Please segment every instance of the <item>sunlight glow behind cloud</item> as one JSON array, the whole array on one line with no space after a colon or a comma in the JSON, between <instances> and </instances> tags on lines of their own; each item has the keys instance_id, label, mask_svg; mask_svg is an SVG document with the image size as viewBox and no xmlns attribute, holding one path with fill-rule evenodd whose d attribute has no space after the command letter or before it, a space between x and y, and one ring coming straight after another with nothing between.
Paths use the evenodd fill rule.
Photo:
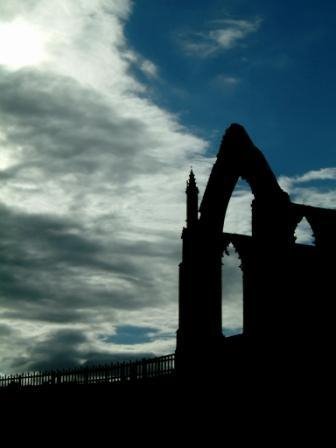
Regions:
<instances>
[{"instance_id":1,"label":"sunlight glow behind cloud","mask_svg":"<svg viewBox=\"0 0 336 448\"><path fill-rule=\"evenodd\" d=\"M43 33L31 24L21 20L15 20L8 23L0 23L0 65L3 65L11 69L18 69L27 66L35 66L42 62L45 57L45 37Z\"/></svg>"}]
</instances>

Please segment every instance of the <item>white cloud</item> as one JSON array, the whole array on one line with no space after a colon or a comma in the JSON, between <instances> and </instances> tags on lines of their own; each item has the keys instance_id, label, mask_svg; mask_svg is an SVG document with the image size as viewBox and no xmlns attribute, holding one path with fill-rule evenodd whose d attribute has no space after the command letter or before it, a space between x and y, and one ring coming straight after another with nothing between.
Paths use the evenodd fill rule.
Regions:
<instances>
[{"instance_id":1,"label":"white cloud","mask_svg":"<svg viewBox=\"0 0 336 448\"><path fill-rule=\"evenodd\" d=\"M237 233L245 235L252 235L252 214L251 205L253 198L253 196L248 184L240 179L237 184L230 201L228 207L225 220L224 227L224 231L230 233Z\"/></svg>"},{"instance_id":2,"label":"white cloud","mask_svg":"<svg viewBox=\"0 0 336 448\"><path fill-rule=\"evenodd\" d=\"M333 168L324 168L317 170L313 170L308 172L301 176L296 177L295 180L296 183L301 183L308 182L316 180L335 180L336 178L336 167L331 167Z\"/></svg>"},{"instance_id":3,"label":"white cloud","mask_svg":"<svg viewBox=\"0 0 336 448\"><path fill-rule=\"evenodd\" d=\"M302 175L294 176L290 178L285 176L281 176L279 180L280 184L285 188L291 189L296 184L308 183L314 181L336 180L336 167L329 167L327 168L322 168L318 170L312 170Z\"/></svg>"},{"instance_id":4,"label":"white cloud","mask_svg":"<svg viewBox=\"0 0 336 448\"><path fill-rule=\"evenodd\" d=\"M221 51L230 50L246 39L249 35L258 31L261 24L261 18L257 18L253 20L245 20L225 19L217 21L211 24L211 28L206 31L191 33L186 36L182 36L181 41L183 47L186 53L198 57L208 57L216 54Z\"/></svg>"},{"instance_id":5,"label":"white cloud","mask_svg":"<svg viewBox=\"0 0 336 448\"><path fill-rule=\"evenodd\" d=\"M235 77L226 76L222 75L220 78L223 83L227 85L235 85L239 83L239 79Z\"/></svg>"},{"instance_id":6,"label":"white cloud","mask_svg":"<svg viewBox=\"0 0 336 448\"><path fill-rule=\"evenodd\" d=\"M336 203L335 184L332 182L336 180L336 167L327 167L316 170L312 170L302 175L292 176L293 177L281 176L279 179L279 183L283 189L289 192L293 201L307 205L325 208L336 208Z\"/></svg>"},{"instance_id":7,"label":"white cloud","mask_svg":"<svg viewBox=\"0 0 336 448\"><path fill-rule=\"evenodd\" d=\"M228 336L232 335L234 333L239 333L242 331L243 323L243 292L241 262L239 256L232 245L230 244L223 256L222 279L222 294L223 298L222 303L222 319L223 333ZM241 233L237 228L236 232Z\"/></svg>"},{"instance_id":8,"label":"white cloud","mask_svg":"<svg viewBox=\"0 0 336 448\"><path fill-rule=\"evenodd\" d=\"M140 66L141 70L147 75L152 78L156 78L158 75L158 69L156 65L152 62L148 60L144 59L141 63Z\"/></svg>"},{"instance_id":9,"label":"white cloud","mask_svg":"<svg viewBox=\"0 0 336 448\"><path fill-rule=\"evenodd\" d=\"M239 84L240 84L240 78L239 78L235 76L230 76L223 74L218 74L211 80L210 84L218 90L224 94L234 92Z\"/></svg>"},{"instance_id":10,"label":"white cloud","mask_svg":"<svg viewBox=\"0 0 336 448\"><path fill-rule=\"evenodd\" d=\"M306 218L303 218L299 223L295 231L294 235L296 239L297 240L295 240L297 244L302 244L313 245L314 243L314 238L312 229Z\"/></svg>"},{"instance_id":11,"label":"white cloud","mask_svg":"<svg viewBox=\"0 0 336 448\"><path fill-rule=\"evenodd\" d=\"M220 48L225 49L229 49L235 46L237 42L244 38L251 33L258 31L261 22L260 18L252 21L227 19L221 22L222 28L216 29L209 32L209 36L213 41L217 43Z\"/></svg>"}]
</instances>

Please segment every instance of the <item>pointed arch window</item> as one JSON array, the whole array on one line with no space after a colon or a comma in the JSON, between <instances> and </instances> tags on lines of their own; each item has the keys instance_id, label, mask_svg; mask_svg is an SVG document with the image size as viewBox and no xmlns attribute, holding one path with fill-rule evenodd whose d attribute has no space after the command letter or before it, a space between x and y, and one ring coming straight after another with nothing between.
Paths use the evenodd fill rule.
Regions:
<instances>
[{"instance_id":1,"label":"pointed arch window","mask_svg":"<svg viewBox=\"0 0 336 448\"><path fill-rule=\"evenodd\" d=\"M252 236L252 217L251 204L254 196L248 183L241 178L239 178L229 202L225 217L224 226L224 232Z\"/></svg>"},{"instance_id":2,"label":"pointed arch window","mask_svg":"<svg viewBox=\"0 0 336 448\"><path fill-rule=\"evenodd\" d=\"M232 244L230 244L225 251L223 255L222 276L222 331L225 336L231 336L235 334L241 334L243 330L243 280L241 268L241 261L237 252Z\"/></svg>"},{"instance_id":3,"label":"pointed arch window","mask_svg":"<svg viewBox=\"0 0 336 448\"><path fill-rule=\"evenodd\" d=\"M296 227L294 235L295 239L295 243L297 244L314 245L315 243L314 235L311 226L305 217L303 217L299 222Z\"/></svg>"}]
</instances>

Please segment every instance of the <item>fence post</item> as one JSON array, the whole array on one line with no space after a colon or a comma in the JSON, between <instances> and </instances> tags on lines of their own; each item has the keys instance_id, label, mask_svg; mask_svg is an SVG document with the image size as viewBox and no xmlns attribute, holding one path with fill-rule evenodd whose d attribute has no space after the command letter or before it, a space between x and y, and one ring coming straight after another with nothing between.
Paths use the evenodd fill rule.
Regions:
<instances>
[{"instance_id":1,"label":"fence post","mask_svg":"<svg viewBox=\"0 0 336 448\"><path fill-rule=\"evenodd\" d=\"M137 378L137 364L135 362L131 362L130 365L130 381L135 381Z\"/></svg>"},{"instance_id":2,"label":"fence post","mask_svg":"<svg viewBox=\"0 0 336 448\"><path fill-rule=\"evenodd\" d=\"M88 372L87 368L85 368L84 373L84 384L88 384Z\"/></svg>"},{"instance_id":3,"label":"fence post","mask_svg":"<svg viewBox=\"0 0 336 448\"><path fill-rule=\"evenodd\" d=\"M145 379L147 378L147 363L145 359L143 359L142 362L142 378Z\"/></svg>"},{"instance_id":4,"label":"fence post","mask_svg":"<svg viewBox=\"0 0 336 448\"><path fill-rule=\"evenodd\" d=\"M126 368L125 363L126 362L122 362L120 368L121 366L120 373L120 377L122 382L126 381L125 380L126 374L125 369L126 371L125 366Z\"/></svg>"}]
</instances>

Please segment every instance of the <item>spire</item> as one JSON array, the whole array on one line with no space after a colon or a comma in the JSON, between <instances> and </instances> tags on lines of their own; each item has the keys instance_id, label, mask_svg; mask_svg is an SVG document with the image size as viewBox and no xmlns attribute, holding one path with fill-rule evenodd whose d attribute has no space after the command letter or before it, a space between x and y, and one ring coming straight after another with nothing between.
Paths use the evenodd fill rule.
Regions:
<instances>
[{"instance_id":1,"label":"spire","mask_svg":"<svg viewBox=\"0 0 336 448\"><path fill-rule=\"evenodd\" d=\"M197 195L199 191L197 187L196 182L195 176L193 171L191 167L191 169L189 174L189 178L187 181L187 185L186 192L187 194L192 192L192 191L196 192Z\"/></svg>"},{"instance_id":2,"label":"spire","mask_svg":"<svg viewBox=\"0 0 336 448\"><path fill-rule=\"evenodd\" d=\"M186 193L187 195L187 227L193 226L198 220L198 195L199 191L196 182L195 176L191 168L189 175L189 179L187 181Z\"/></svg>"}]
</instances>

